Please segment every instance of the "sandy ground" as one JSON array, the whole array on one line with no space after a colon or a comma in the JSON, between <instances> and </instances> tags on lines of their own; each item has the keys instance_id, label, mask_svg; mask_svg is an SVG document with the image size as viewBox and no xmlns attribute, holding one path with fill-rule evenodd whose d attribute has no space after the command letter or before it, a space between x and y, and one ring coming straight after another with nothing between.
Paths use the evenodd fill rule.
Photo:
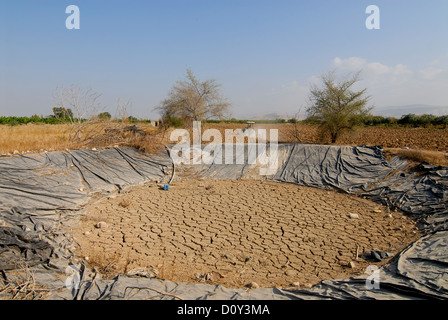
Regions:
<instances>
[{"instance_id":1,"label":"sandy ground","mask_svg":"<svg viewBox=\"0 0 448 320\"><path fill-rule=\"evenodd\" d=\"M387 208L362 198L335 192L282 183L249 180L229 181L218 181L191 179L183 179L172 184L169 191L165 191L153 183L130 189L123 193L99 200L88 207L86 214L72 231L79 246L76 253L102 272L111 275L125 273L153 276L178 282L195 282L221 284L229 288L242 287L254 282L261 287L288 287L293 283L308 286L325 279L342 279L364 273L368 265L387 263L387 259L379 263L371 263L355 255L375 249L396 254L409 244L419 238L420 234L413 221L397 212L389 212ZM351 218L349 214L357 214L359 218ZM348 266L351 261L355 263L352 267Z\"/></svg>"}]
</instances>

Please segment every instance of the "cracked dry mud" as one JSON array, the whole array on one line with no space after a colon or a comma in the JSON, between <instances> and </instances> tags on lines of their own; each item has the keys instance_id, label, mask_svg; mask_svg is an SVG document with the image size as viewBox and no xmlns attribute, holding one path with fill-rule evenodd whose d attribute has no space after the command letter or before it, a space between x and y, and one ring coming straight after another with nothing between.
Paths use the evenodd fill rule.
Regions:
<instances>
[{"instance_id":1,"label":"cracked dry mud","mask_svg":"<svg viewBox=\"0 0 448 320\"><path fill-rule=\"evenodd\" d=\"M357 254L375 249L395 254L420 237L420 233L412 220L397 212L389 212L387 208L362 198L335 192L283 183L249 180L227 181L188 179L174 182L168 191L164 191L154 184L136 187L114 197L104 198L89 206L86 215L72 231L79 246L75 252L81 257L88 257L88 263L120 274L139 267L147 267L157 271L157 277L177 282L200 282L223 285L230 288L241 287L254 282L261 287L288 286L292 283L313 284L326 279L342 279L364 273L368 265L374 264L379 265L388 262L372 263L359 258L355 260ZM100 221L106 222L107 226L102 228L94 227ZM352 261L356 262L354 268L346 266ZM360 218L350 218L350 214L356 214Z\"/></svg>"}]
</instances>

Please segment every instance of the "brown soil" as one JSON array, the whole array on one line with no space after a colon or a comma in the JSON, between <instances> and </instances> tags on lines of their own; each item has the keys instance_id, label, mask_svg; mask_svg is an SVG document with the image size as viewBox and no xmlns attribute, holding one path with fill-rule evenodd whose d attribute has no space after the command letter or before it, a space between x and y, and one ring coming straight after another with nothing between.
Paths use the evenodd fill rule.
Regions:
<instances>
[{"instance_id":1,"label":"brown soil","mask_svg":"<svg viewBox=\"0 0 448 320\"><path fill-rule=\"evenodd\" d=\"M153 184L136 187L123 194L99 200L90 206L80 224L72 230L79 247L76 253L104 272L113 274L124 273L139 267L148 267L158 278L181 282L199 282L223 285L227 287L242 287L255 281L260 287L287 286L292 283L313 284L325 279L341 279L364 273L368 265L374 264L379 265L388 262L372 263L356 257L356 253L377 249L396 254L421 236L413 221L397 212L389 212L387 208L365 199L336 192L282 183L250 180L220 181L188 179L172 183L168 192ZM107 222L107 228L95 228L96 224L101 221ZM352 261L356 262L354 268L346 266ZM350 218L349 214L357 214L359 218Z\"/></svg>"},{"instance_id":2,"label":"brown soil","mask_svg":"<svg viewBox=\"0 0 448 320\"><path fill-rule=\"evenodd\" d=\"M161 148L164 149L163 144L169 144L174 142L169 140L171 129L164 133L163 131L156 133L155 128L150 125L138 124L139 129L152 134L143 138L139 135L128 135L124 138L121 134L117 135L97 131L97 125L92 125L91 131L96 134L88 134L86 140L81 143L68 143L68 132L70 132L70 125L40 125L29 124L21 126L0 125L0 153L24 153L30 151L46 151L91 147L101 147L115 145L129 145L151 154L160 151L155 145L162 143ZM405 155L401 152L400 156L424 161L437 165L448 165L448 129L426 128L360 127L355 130L345 132L338 138L337 145L377 145L386 148L409 148ZM269 140L269 129L278 129L278 143L310 143L325 144L329 143L328 139L321 140L317 125L306 124L300 123L296 126L292 124L287 123L283 124L254 124L253 129L266 129ZM226 130L245 129L248 124L230 124L226 123L210 124L203 123L201 129L216 129L220 131L224 140ZM100 124L106 128L114 130L129 124L118 124L113 122ZM430 155L422 150L434 151Z\"/></svg>"},{"instance_id":3,"label":"brown soil","mask_svg":"<svg viewBox=\"0 0 448 320\"><path fill-rule=\"evenodd\" d=\"M411 149L422 150L430 150L444 152L448 152L448 129L424 128L407 128L403 127L399 128L375 127L359 127L352 131L344 131L338 139L337 144L342 145L377 145L386 148L398 148L407 147ZM294 124L254 124L253 129L266 129L269 138L269 129L278 129L278 141L281 143L295 143L299 142L306 143L329 143L329 140L321 141L318 131L318 125L304 124L301 123L297 125L297 135L301 141L296 140L296 133ZM225 137L225 130L229 129L233 130L246 128L248 124L230 124L220 123L218 124L203 124L202 129L214 128L220 130L223 138Z\"/></svg>"}]
</instances>

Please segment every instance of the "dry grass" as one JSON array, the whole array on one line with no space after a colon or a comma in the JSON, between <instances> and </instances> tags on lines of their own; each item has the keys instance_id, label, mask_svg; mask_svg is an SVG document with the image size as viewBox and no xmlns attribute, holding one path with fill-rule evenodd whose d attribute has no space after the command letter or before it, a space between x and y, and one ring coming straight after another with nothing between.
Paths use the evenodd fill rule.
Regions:
<instances>
[{"instance_id":1,"label":"dry grass","mask_svg":"<svg viewBox=\"0 0 448 320\"><path fill-rule=\"evenodd\" d=\"M155 154L161 152L166 144L170 144L166 136L163 132L153 132L153 133L142 136L135 135L128 138L124 145L132 146L147 154Z\"/></svg>"},{"instance_id":2,"label":"dry grass","mask_svg":"<svg viewBox=\"0 0 448 320\"><path fill-rule=\"evenodd\" d=\"M93 122L85 126L81 139L70 140L71 124L58 124L54 125L42 124L31 124L14 126L4 125L0 125L0 154L6 154L49 151L59 151L67 149L79 149L97 147L103 147L115 145L127 145L134 146L148 153L155 152L162 148L161 143L160 134L149 124L138 124L138 129L147 134L145 135L136 134L123 129L131 124L124 122L119 123L110 121L108 122Z\"/></svg>"},{"instance_id":3,"label":"dry grass","mask_svg":"<svg viewBox=\"0 0 448 320\"><path fill-rule=\"evenodd\" d=\"M50 291L50 290L41 285L36 283L34 274L28 267L25 263L21 263L23 264L18 265L14 271L6 278L4 274L2 279L0 277L0 296L9 300L34 300L43 299Z\"/></svg>"},{"instance_id":4,"label":"dry grass","mask_svg":"<svg viewBox=\"0 0 448 320\"><path fill-rule=\"evenodd\" d=\"M123 256L122 254L116 253L113 255L106 255L102 253L97 253L92 255L84 257L88 262L89 266L95 269L107 279L111 279L120 274L126 274L128 270L128 267L131 261L129 255ZM118 266L119 263L124 266Z\"/></svg>"},{"instance_id":5,"label":"dry grass","mask_svg":"<svg viewBox=\"0 0 448 320\"><path fill-rule=\"evenodd\" d=\"M11 126L7 125L0 125L0 154L15 153L23 153L28 151L53 150L62 150L68 147L68 134L70 129L68 124L57 124L53 125L39 124L28 124L26 125Z\"/></svg>"},{"instance_id":6,"label":"dry grass","mask_svg":"<svg viewBox=\"0 0 448 320\"><path fill-rule=\"evenodd\" d=\"M426 162L433 165L440 166L448 166L448 154L443 152L426 150L401 149L393 148L385 149L385 153L386 157L390 158L392 156L397 156L403 159L409 160L417 163Z\"/></svg>"}]
</instances>

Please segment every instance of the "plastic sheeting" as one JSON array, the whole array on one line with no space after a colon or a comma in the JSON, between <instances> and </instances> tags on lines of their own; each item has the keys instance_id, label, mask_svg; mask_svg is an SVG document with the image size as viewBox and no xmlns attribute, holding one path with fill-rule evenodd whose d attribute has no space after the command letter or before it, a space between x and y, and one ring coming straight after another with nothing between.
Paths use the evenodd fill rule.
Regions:
<instances>
[{"instance_id":1,"label":"plastic sheeting","mask_svg":"<svg viewBox=\"0 0 448 320\"><path fill-rule=\"evenodd\" d=\"M155 156L150 158L132 148L111 148L99 151L93 150L76 150L68 152L58 152L22 155L0 158L0 270L10 269L19 264L33 265L35 261L48 261L48 250L55 251L55 255L65 255L69 244L67 237L59 232L61 226L79 216L76 211L91 198L92 193L118 191L126 187L162 178L166 175L166 169L172 165L168 155Z\"/></svg>"},{"instance_id":2,"label":"plastic sheeting","mask_svg":"<svg viewBox=\"0 0 448 320\"><path fill-rule=\"evenodd\" d=\"M448 298L448 292L448 225L447 221L448 193L448 169L424 164L410 171L406 161L397 159L387 162L379 147L358 147L287 144L278 146L280 164L275 175L260 177L257 173L258 165L242 164L220 164L213 161L209 164L181 166L175 172L182 174L183 169L191 169L204 178L213 179L236 179L261 178L322 188L331 188L368 197L374 200L400 209L419 221L425 236L404 250L387 265L378 270L379 288L367 286L371 275L339 280L326 280L307 290L288 290L277 288L243 289L232 289L204 284L173 283L165 280L132 277L121 275L113 279L102 279L100 275L73 260L70 235L62 232L61 226L72 223L81 217L79 211L95 193L120 192L123 188L150 181L161 180L170 176L171 160L165 152L155 156L147 156L131 148L114 148L13 156L0 158L0 270L6 271L14 269L21 260L33 268L36 281L52 289L49 299L141 299L151 297L159 299L267 299L406 299ZM79 286L69 287L66 279L78 279Z\"/></svg>"},{"instance_id":3,"label":"plastic sheeting","mask_svg":"<svg viewBox=\"0 0 448 320\"><path fill-rule=\"evenodd\" d=\"M383 179L394 170L381 155L381 149L374 147L363 147L312 145L296 145L289 145L290 152L286 162L276 175L274 180L321 188L332 188L349 192L354 192L367 189L370 184L381 181Z\"/></svg>"},{"instance_id":4,"label":"plastic sheeting","mask_svg":"<svg viewBox=\"0 0 448 320\"><path fill-rule=\"evenodd\" d=\"M365 196L390 207L399 209L421 222L426 231L446 230L448 218L448 168L423 164L411 169L406 161L395 158L389 162L383 157L381 147L369 147L302 145L296 144L283 147L290 149L286 162L275 176L274 180L321 188L331 188L350 193L354 193Z\"/></svg>"}]
</instances>

